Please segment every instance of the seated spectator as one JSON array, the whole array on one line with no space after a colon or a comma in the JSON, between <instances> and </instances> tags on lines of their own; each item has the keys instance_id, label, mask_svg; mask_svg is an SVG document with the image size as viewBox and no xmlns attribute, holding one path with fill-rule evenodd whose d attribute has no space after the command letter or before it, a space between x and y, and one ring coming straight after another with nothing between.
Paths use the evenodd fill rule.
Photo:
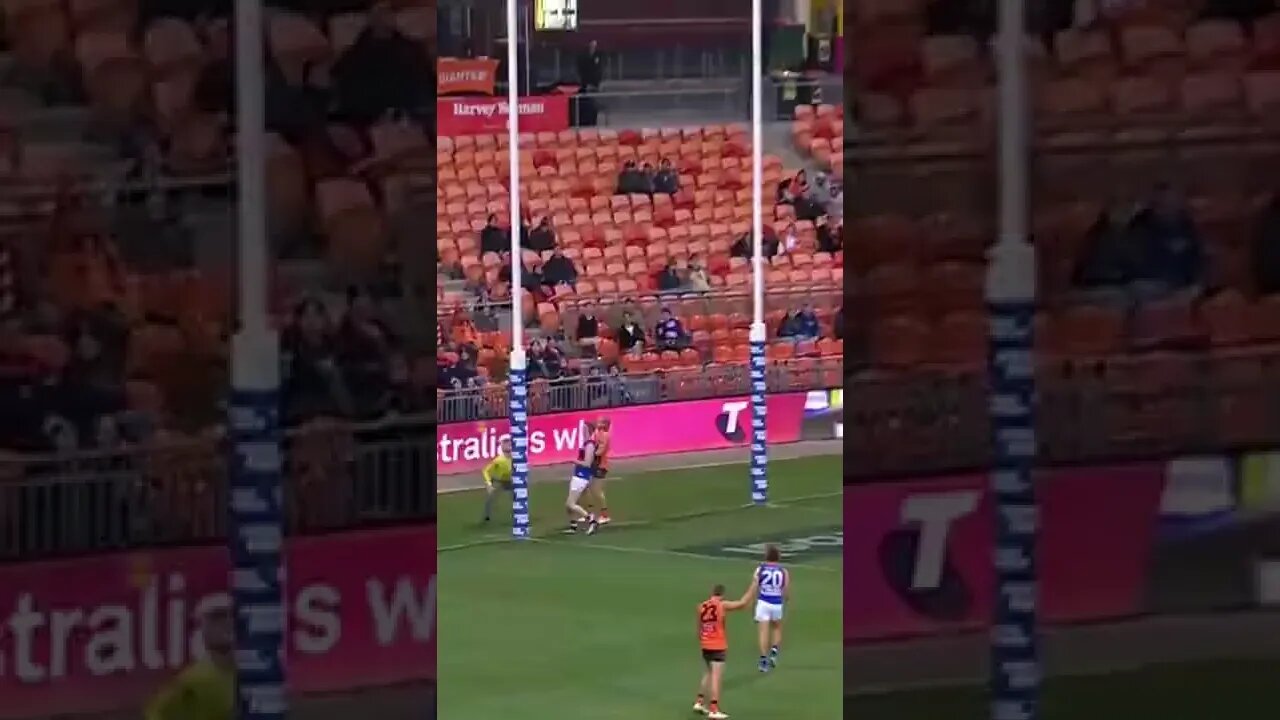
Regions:
<instances>
[{"instance_id":1,"label":"seated spectator","mask_svg":"<svg viewBox=\"0 0 1280 720\"><path fill-rule=\"evenodd\" d=\"M542 339L534 339L531 344L528 356L529 379L546 379L551 380L560 378L564 373L566 363L564 355L555 344Z\"/></svg>"},{"instance_id":2,"label":"seated spectator","mask_svg":"<svg viewBox=\"0 0 1280 720\"><path fill-rule=\"evenodd\" d=\"M1156 188L1153 200L1134 217L1134 226L1142 241L1142 261L1137 268L1137 278L1142 297L1163 297L1173 293L1195 295L1203 283L1205 270L1205 254L1198 231L1190 214L1178 193L1169 186L1162 184Z\"/></svg>"},{"instance_id":3,"label":"seated spectator","mask_svg":"<svg viewBox=\"0 0 1280 720\"><path fill-rule=\"evenodd\" d=\"M764 230L764 236L762 248L762 257L767 260L782 253L782 244L776 233L771 226L766 223ZM730 257L739 257L749 260L753 257L754 250L750 231L738 238L730 248Z\"/></svg>"},{"instance_id":4,"label":"seated spectator","mask_svg":"<svg viewBox=\"0 0 1280 720\"><path fill-rule=\"evenodd\" d=\"M289 424L295 425L320 417L338 417L347 415L350 402L343 374L339 372L332 327L328 314L318 301L309 299L299 303L295 310L292 323L285 332L282 344L284 373L284 397L285 415Z\"/></svg>"},{"instance_id":5,"label":"seated spectator","mask_svg":"<svg viewBox=\"0 0 1280 720\"><path fill-rule=\"evenodd\" d=\"M1204 257L1198 234L1190 215L1173 189L1163 185L1158 187L1152 201L1134 210L1115 204L1090 230L1086 248L1075 271L1074 284L1083 291L1087 301L1128 306L1177 293L1194 294L1202 281L1204 269Z\"/></svg>"},{"instance_id":6,"label":"seated spectator","mask_svg":"<svg viewBox=\"0 0 1280 720\"><path fill-rule=\"evenodd\" d=\"M66 340L72 354L58 385L57 414L73 424L77 437L86 439L93 438L100 417L122 413L126 408L123 377L121 373L122 361L108 357L104 342L87 321L79 321L71 327Z\"/></svg>"},{"instance_id":7,"label":"seated spectator","mask_svg":"<svg viewBox=\"0 0 1280 720\"><path fill-rule=\"evenodd\" d=\"M833 199L827 184L828 180L826 173L819 173L816 177L814 183L794 198L794 203L797 219L811 221L828 212L828 207Z\"/></svg>"},{"instance_id":8,"label":"seated spectator","mask_svg":"<svg viewBox=\"0 0 1280 720\"><path fill-rule=\"evenodd\" d=\"M575 330L575 339L583 353L588 356L594 356L600 340L600 322L591 308L586 308L578 317Z\"/></svg>"},{"instance_id":9,"label":"seated spectator","mask_svg":"<svg viewBox=\"0 0 1280 720\"><path fill-rule=\"evenodd\" d=\"M655 193L674 195L679 192L679 177L669 158L663 158L660 162L659 168L653 179L653 188Z\"/></svg>"},{"instance_id":10,"label":"seated spectator","mask_svg":"<svg viewBox=\"0 0 1280 720\"><path fill-rule=\"evenodd\" d=\"M642 166L640 171L644 181L644 194L652 195L655 191L655 181L656 175L652 164L646 162Z\"/></svg>"},{"instance_id":11,"label":"seated spectator","mask_svg":"<svg viewBox=\"0 0 1280 720\"><path fill-rule=\"evenodd\" d=\"M1264 295L1280 293L1280 195L1273 195L1263 212L1253 239L1252 262L1257 290Z\"/></svg>"},{"instance_id":12,"label":"seated spectator","mask_svg":"<svg viewBox=\"0 0 1280 720\"><path fill-rule=\"evenodd\" d=\"M556 245L556 238L549 216L544 216L534 228L528 232L527 237L522 238L525 247L540 253L552 250Z\"/></svg>"},{"instance_id":13,"label":"seated spectator","mask_svg":"<svg viewBox=\"0 0 1280 720\"><path fill-rule=\"evenodd\" d=\"M572 261L558 248L552 251L552 255L545 263L543 269L544 276L550 285L568 285L572 287L576 287L578 272Z\"/></svg>"},{"instance_id":14,"label":"seated spectator","mask_svg":"<svg viewBox=\"0 0 1280 720\"><path fill-rule=\"evenodd\" d=\"M1133 207L1118 203L1114 203L1101 214L1087 233L1083 251L1080 255L1073 276L1073 285L1079 289L1090 291L1096 296L1100 293L1112 292L1127 286L1136 279L1136 265L1141 259L1139 240L1133 225L1136 213Z\"/></svg>"},{"instance_id":15,"label":"seated spectator","mask_svg":"<svg viewBox=\"0 0 1280 720\"><path fill-rule=\"evenodd\" d=\"M388 358L397 344L386 323L379 317L371 297L360 289L351 287L347 295L347 309L337 335L337 348L339 365L353 401L353 409L357 417L371 419L381 415L380 402L387 394L390 382Z\"/></svg>"},{"instance_id":16,"label":"seated spectator","mask_svg":"<svg viewBox=\"0 0 1280 720\"><path fill-rule=\"evenodd\" d=\"M480 247L482 253L493 252L501 254L510 250L510 239L507 231L498 225L498 217L491 213L487 218L485 226L480 230Z\"/></svg>"},{"instance_id":17,"label":"seated spectator","mask_svg":"<svg viewBox=\"0 0 1280 720\"><path fill-rule=\"evenodd\" d=\"M658 350L681 350L689 346L690 339L680 320L674 316L669 308L663 308L661 312L661 318L655 329L655 339Z\"/></svg>"},{"instance_id":18,"label":"seated spectator","mask_svg":"<svg viewBox=\"0 0 1280 720\"><path fill-rule=\"evenodd\" d=\"M622 351L638 353L643 351L645 343L645 336L642 325L637 322L634 315L630 310L623 313L622 321L617 332L618 345Z\"/></svg>"},{"instance_id":19,"label":"seated spectator","mask_svg":"<svg viewBox=\"0 0 1280 720\"><path fill-rule=\"evenodd\" d=\"M686 275L686 281L689 289L698 292L706 292L711 290L711 286L709 276L701 258L696 256L690 259L688 271Z\"/></svg>"},{"instance_id":20,"label":"seated spectator","mask_svg":"<svg viewBox=\"0 0 1280 720\"><path fill-rule=\"evenodd\" d=\"M801 170L793 178L785 179L779 183L776 200L780 204L788 204L795 205L798 199L806 197L810 191L806 170Z\"/></svg>"},{"instance_id":21,"label":"seated spectator","mask_svg":"<svg viewBox=\"0 0 1280 720\"><path fill-rule=\"evenodd\" d=\"M813 307L807 304L802 307L797 307L782 317L782 321L778 326L778 336L784 340L798 341L805 340L817 340L822 334L822 328L818 323L818 315L814 313Z\"/></svg>"},{"instance_id":22,"label":"seated spectator","mask_svg":"<svg viewBox=\"0 0 1280 720\"><path fill-rule=\"evenodd\" d=\"M673 292L681 289L683 282L672 261L668 259L667 263L661 271L656 276L655 281L657 288L660 292Z\"/></svg>"},{"instance_id":23,"label":"seated spectator","mask_svg":"<svg viewBox=\"0 0 1280 720\"><path fill-rule=\"evenodd\" d=\"M439 377L440 386L459 390L467 388L476 387L476 381L480 379L477 367L477 354L469 347L464 347L459 351L457 362L440 370Z\"/></svg>"},{"instance_id":24,"label":"seated spectator","mask_svg":"<svg viewBox=\"0 0 1280 720\"><path fill-rule=\"evenodd\" d=\"M819 251L830 253L835 253L843 250L843 237L842 226L832 224L832 219L827 216L823 216L818 219L815 227Z\"/></svg>"},{"instance_id":25,"label":"seated spectator","mask_svg":"<svg viewBox=\"0 0 1280 720\"><path fill-rule=\"evenodd\" d=\"M628 160L619 174L617 188L617 194L646 194L652 191L647 179L634 160Z\"/></svg>"},{"instance_id":26,"label":"seated spectator","mask_svg":"<svg viewBox=\"0 0 1280 720\"><path fill-rule=\"evenodd\" d=\"M461 350L469 348L474 350L478 347L479 336L476 326L469 315L463 309L459 308L455 312L451 321L450 338L452 344Z\"/></svg>"},{"instance_id":27,"label":"seated spectator","mask_svg":"<svg viewBox=\"0 0 1280 720\"><path fill-rule=\"evenodd\" d=\"M367 26L334 65L333 74L339 113L347 121L363 127L391 114L403 117L420 117L426 110L427 101L433 94L427 84L427 78L435 77L427 63L427 53L417 42L402 35L396 27L394 9L388 1L375 2L369 13Z\"/></svg>"},{"instance_id":28,"label":"seated spectator","mask_svg":"<svg viewBox=\"0 0 1280 720\"><path fill-rule=\"evenodd\" d=\"M791 323L787 329L791 332L789 337L799 340L815 340L821 336L821 327L811 303L805 303L799 308L795 309L789 317ZM784 325L788 322L784 319Z\"/></svg>"}]
</instances>

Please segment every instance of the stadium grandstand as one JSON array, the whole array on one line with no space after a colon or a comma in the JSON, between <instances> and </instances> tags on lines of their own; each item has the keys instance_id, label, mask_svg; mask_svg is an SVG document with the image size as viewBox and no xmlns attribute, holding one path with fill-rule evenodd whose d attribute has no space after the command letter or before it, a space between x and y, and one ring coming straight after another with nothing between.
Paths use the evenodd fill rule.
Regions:
<instances>
[{"instance_id":1,"label":"stadium grandstand","mask_svg":"<svg viewBox=\"0 0 1280 720\"><path fill-rule=\"evenodd\" d=\"M147 542L156 523L170 525L152 540L209 540L222 533L219 484L229 336L234 326L232 283L235 252L234 93L230 1L173 2L24 0L3 6L4 225L0 245L3 398L0 402L0 475L46 476L82 453L87 473L102 453L126 455L135 472L154 480L142 507L93 521L106 524L72 543L12 496L0 550L5 556ZM268 173L274 308L284 335L285 418L293 428L308 428L321 418L378 421L390 411L409 416L431 406L428 328L411 320L425 314L428 279L412 273L421 240L411 231L431 212L433 134L430 77L435 14L430 2L319 1L267 3ZM431 499L426 493L396 510L366 508L379 516L424 514ZM362 511L330 507L325 526L346 524ZM180 508L206 519L159 518Z\"/></svg>"},{"instance_id":2,"label":"stadium grandstand","mask_svg":"<svg viewBox=\"0 0 1280 720\"><path fill-rule=\"evenodd\" d=\"M204 613L210 598L226 595L226 543L234 526L231 485L241 480L227 424L231 338L236 329L237 194L237 7L232 0L12 0L0 4L0 520L0 614L19 608L130 606L136 590L153 581L187 596L191 613ZM434 301L425 267L430 247L420 231L433 217L436 4L428 0L263 0L263 30L271 310L281 341L284 500L289 569L339 587L378 582L415 600L433 581L435 497L426 452L432 427L433 343L425 320ZM35 683L0 671L5 717L138 717L146 698L185 664L189 651L104 679L72 649L70 667ZM394 639L404 653L394 668L373 652L357 675L333 683L301 660L289 669L293 684L338 693L328 700L295 699L291 717L351 717L350 688L405 683L399 690L359 697L382 717L417 717L435 702L423 685L434 616L423 615L422 625ZM307 557L343 552L342 547L390 561L362 576ZM12 669L25 662L12 643L2 643L0 665ZM62 595L60 581L80 587L75 597ZM215 716L189 709L169 717Z\"/></svg>"},{"instance_id":3,"label":"stadium grandstand","mask_svg":"<svg viewBox=\"0 0 1280 720\"><path fill-rule=\"evenodd\" d=\"M654 24L652 7L638 13L621 7L589 8L600 29L558 43L550 39L530 53L529 85L540 91L523 110L521 258L510 258L508 141L501 124L478 131L463 124L449 137L444 109L437 153L437 267L439 402L442 423L505 416L510 323L521 322L528 330L534 413L745 394L747 390L747 332L751 317L750 275L751 159L742 40L748 26L739 12L676 25L681 33L701 33L697 43L685 43L685 55L702 58L697 66L679 62L681 43L666 40L661 58L646 57L610 28L622 20ZM769 113L764 163L768 312L773 387L797 390L837 386L842 373L843 193L844 109L832 61L793 47L794 60L781 60L767 88ZM490 74L485 89L493 93L499 62L476 59L482 49L469 42L457 46L472 57L446 60ZM522 262L524 288L510 288L511 262ZM510 296L522 292L524 318L510 318ZM636 65L656 66L661 77L636 80ZM454 107L476 102L473 86L465 86ZM700 6L679 11L684 19L711 12ZM721 75L706 76L708 68L724 68Z\"/></svg>"},{"instance_id":4,"label":"stadium grandstand","mask_svg":"<svg viewBox=\"0 0 1280 720\"><path fill-rule=\"evenodd\" d=\"M1041 3L1028 17L1027 59L1034 109L1031 201L1038 262L1037 370L1041 380L1041 446L1048 462L1067 462L1261 446L1276 441L1274 372L1280 315L1277 276L1275 152L1278 11L1273 2L1121 0ZM875 476L984 466L989 456L985 380L984 254L996 230L993 58L988 48L996 21L991 3L856 2L850 72L855 137L846 156L859 190L850 197L855 309L848 315L854 362L869 372L850 376L847 389L857 400L848 438L857 473Z\"/></svg>"}]
</instances>

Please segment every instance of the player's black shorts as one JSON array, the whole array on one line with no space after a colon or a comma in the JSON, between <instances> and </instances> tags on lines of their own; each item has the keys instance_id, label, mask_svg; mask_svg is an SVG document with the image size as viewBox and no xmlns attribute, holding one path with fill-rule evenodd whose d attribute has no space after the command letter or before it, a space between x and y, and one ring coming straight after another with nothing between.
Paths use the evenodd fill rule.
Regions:
<instances>
[{"instance_id":1,"label":"player's black shorts","mask_svg":"<svg viewBox=\"0 0 1280 720\"><path fill-rule=\"evenodd\" d=\"M608 468L596 467L593 471L594 478L599 479L603 479L607 477L608 473Z\"/></svg>"},{"instance_id":2,"label":"player's black shorts","mask_svg":"<svg viewBox=\"0 0 1280 720\"><path fill-rule=\"evenodd\" d=\"M703 648L702 651L702 657L705 663L714 663L712 662L722 663L726 661L726 650L711 650Z\"/></svg>"}]
</instances>

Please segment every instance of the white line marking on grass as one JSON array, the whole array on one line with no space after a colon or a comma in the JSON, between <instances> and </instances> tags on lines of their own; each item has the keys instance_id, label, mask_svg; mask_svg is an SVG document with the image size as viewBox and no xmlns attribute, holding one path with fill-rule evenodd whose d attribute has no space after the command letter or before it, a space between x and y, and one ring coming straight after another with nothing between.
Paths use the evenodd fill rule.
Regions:
<instances>
[{"instance_id":1,"label":"white line marking on grass","mask_svg":"<svg viewBox=\"0 0 1280 720\"><path fill-rule=\"evenodd\" d=\"M578 543L561 540L554 540L546 538L530 538L535 543L611 551L623 553L685 558L692 559L731 562L740 564L755 562L747 558L742 558L702 554L668 549L602 544L589 541ZM819 572L836 573L842 572L842 568L805 563L787 563L787 567L796 567L814 570Z\"/></svg>"},{"instance_id":2,"label":"white line marking on grass","mask_svg":"<svg viewBox=\"0 0 1280 720\"><path fill-rule=\"evenodd\" d=\"M806 507L794 504L810 501L837 498L843 495L843 491L787 497L784 503L768 503L762 506L750 503L701 509L681 514L645 520L613 521L607 526L616 530L641 528L698 519L705 517L750 510L774 510L797 511L826 515L831 515L831 508ZM509 535L488 534L479 538L459 543L439 546L436 552L445 552L519 541ZM536 536L530 539L541 539Z\"/></svg>"},{"instance_id":3,"label":"white line marking on grass","mask_svg":"<svg viewBox=\"0 0 1280 720\"><path fill-rule=\"evenodd\" d=\"M654 474L667 471L680 471L732 466L744 466L749 464L749 459L745 460L737 459L727 460L711 461L676 465L668 467L660 467L649 471L637 470L635 474L642 475ZM437 495L444 495L468 492L476 492L484 489L483 483L478 484L437 490ZM777 462L783 462L823 457L841 457L841 453L827 453L777 458ZM608 478L608 482L614 482L626 480L631 476L619 475ZM534 481L531 477L530 484L536 483L557 482L552 478ZM536 469L540 471L552 466L540 466ZM453 477L469 473L459 473L448 476ZM639 458L626 458L621 460L631 461ZM571 464L559 464L567 469Z\"/></svg>"}]
</instances>

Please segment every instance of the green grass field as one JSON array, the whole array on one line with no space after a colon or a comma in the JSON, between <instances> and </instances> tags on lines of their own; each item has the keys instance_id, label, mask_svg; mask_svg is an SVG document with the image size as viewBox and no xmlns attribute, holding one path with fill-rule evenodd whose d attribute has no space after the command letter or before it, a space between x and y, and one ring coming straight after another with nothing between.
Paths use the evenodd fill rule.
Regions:
<instances>
[{"instance_id":1,"label":"green grass field","mask_svg":"<svg viewBox=\"0 0 1280 720\"><path fill-rule=\"evenodd\" d=\"M1280 686L1275 682L1280 665L1274 661L1223 661L1214 662L1170 664L1102 676L1050 678L1046 683L1040 720L1137 720L1143 718L1166 720L1240 720L1273 716L1280 703ZM850 697L847 702L848 717L875 720L985 720L990 717L984 688L965 687L906 691L876 696Z\"/></svg>"},{"instance_id":2,"label":"green grass field","mask_svg":"<svg viewBox=\"0 0 1280 720\"><path fill-rule=\"evenodd\" d=\"M696 645L694 609L716 583L727 584L730 596L743 592L759 555L752 543L782 541L794 581L781 665L767 676L756 672L755 628L747 610L730 618L731 647L722 705L735 720L829 720L840 717L842 702L840 457L816 457L770 463L771 507L747 507L749 480L745 464L620 476L607 486L614 523L593 536L560 537L567 481L535 485L531 494L535 539L518 543L502 540L509 532L509 511L486 527L479 524L483 496L476 492L441 496L439 518L439 716L453 720L494 720L507 717L534 720L654 720L688 718L702 664Z\"/></svg>"}]
</instances>

